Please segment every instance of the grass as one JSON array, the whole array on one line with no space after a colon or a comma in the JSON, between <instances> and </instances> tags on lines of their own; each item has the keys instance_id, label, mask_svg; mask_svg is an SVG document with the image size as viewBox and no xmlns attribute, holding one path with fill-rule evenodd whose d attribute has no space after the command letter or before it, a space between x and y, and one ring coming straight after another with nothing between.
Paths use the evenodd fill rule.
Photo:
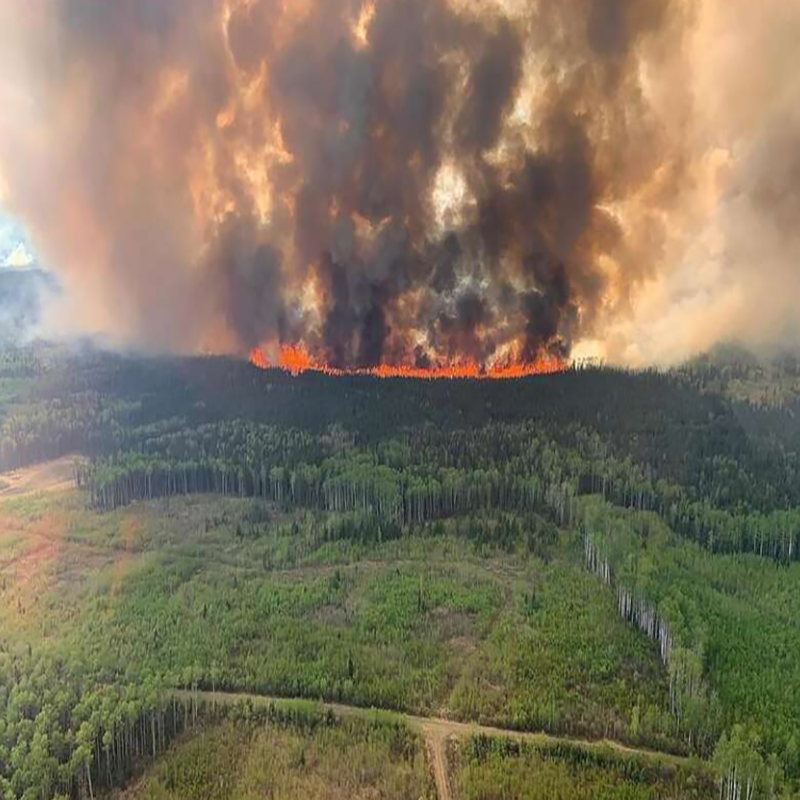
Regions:
<instances>
[{"instance_id":1,"label":"grass","mask_svg":"<svg viewBox=\"0 0 800 800\"><path fill-rule=\"evenodd\" d=\"M755 726L768 752L780 753L792 775L800 775L800 660L800 628L797 611L797 598L800 594L800 563L783 564L748 554L718 555L676 536L657 517L611 509L596 500L587 500L588 520L599 547L609 553L616 580L653 604L669 623L677 644L695 650L703 665L703 676L713 689L717 711L726 727L737 723Z\"/></svg>"},{"instance_id":2,"label":"grass","mask_svg":"<svg viewBox=\"0 0 800 800\"><path fill-rule=\"evenodd\" d=\"M579 549L566 534L545 554L478 549L444 529L407 530L400 539L381 542L325 541L320 532L330 519L323 514L290 514L246 500L194 497L136 505L107 515L88 510L80 495L71 492L18 498L2 510L22 536L58 517L64 540L36 569L34 594L23 597L23 611L12 601L0 610L4 636L21 648L34 641L65 657L79 656L93 671L109 680L159 674L174 687L190 685L330 700L574 735L627 737L632 710L639 699L657 720L666 708L666 679L649 642L618 619L612 595L581 570Z\"/></svg>"},{"instance_id":3,"label":"grass","mask_svg":"<svg viewBox=\"0 0 800 800\"><path fill-rule=\"evenodd\" d=\"M432 800L436 794L425 763L422 741L402 725L349 719L311 729L274 723L222 723L177 745L146 777L140 786L125 796L131 800L254 800L259 797L274 800L373 800Z\"/></svg>"},{"instance_id":4,"label":"grass","mask_svg":"<svg viewBox=\"0 0 800 800\"><path fill-rule=\"evenodd\" d=\"M660 767L648 764L635 757L622 756L608 752L589 752L569 746L541 747L502 740L476 737L451 750L452 775L455 797L459 800L697 800L714 796L713 777L698 764L684 767Z\"/></svg>"},{"instance_id":5,"label":"grass","mask_svg":"<svg viewBox=\"0 0 800 800\"><path fill-rule=\"evenodd\" d=\"M664 706L667 690L661 666L655 659L650 644L617 617L613 596L593 579L568 562L547 565L532 564L526 577L514 586L512 599L491 629L483 646L468 661L451 697L450 704L462 718L501 723L504 727L536 729L547 728L577 734L620 738L637 701L658 715Z\"/></svg>"}]
</instances>

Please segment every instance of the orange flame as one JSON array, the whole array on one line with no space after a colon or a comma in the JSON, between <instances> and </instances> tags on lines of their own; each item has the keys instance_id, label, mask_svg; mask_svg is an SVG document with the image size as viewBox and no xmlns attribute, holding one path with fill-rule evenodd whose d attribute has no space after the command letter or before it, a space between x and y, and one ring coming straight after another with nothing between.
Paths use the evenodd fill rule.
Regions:
<instances>
[{"instance_id":1,"label":"orange flame","mask_svg":"<svg viewBox=\"0 0 800 800\"><path fill-rule=\"evenodd\" d=\"M310 355L303 346L283 346L280 353L279 366L282 370L289 372L293 375L297 375L310 370L316 370L320 368L313 361Z\"/></svg>"},{"instance_id":2,"label":"orange flame","mask_svg":"<svg viewBox=\"0 0 800 800\"><path fill-rule=\"evenodd\" d=\"M260 369L269 369L269 364L264 354L260 348L254 348L250 353L249 360L251 364Z\"/></svg>"},{"instance_id":3,"label":"orange flame","mask_svg":"<svg viewBox=\"0 0 800 800\"><path fill-rule=\"evenodd\" d=\"M295 345L285 345L281 347L277 365L271 365L262 349L258 347L251 351L249 358L251 364L260 369L276 368L296 376L305 372L316 372L332 376L356 375L377 377L381 379L404 378L423 380L467 379L472 380L509 380L532 376L560 373L568 368L568 362L553 356L541 356L535 361L492 365L483 369L476 363L468 361L442 366L424 368L401 365L381 364L373 367L345 369L331 366L315 360L303 344Z\"/></svg>"}]
</instances>

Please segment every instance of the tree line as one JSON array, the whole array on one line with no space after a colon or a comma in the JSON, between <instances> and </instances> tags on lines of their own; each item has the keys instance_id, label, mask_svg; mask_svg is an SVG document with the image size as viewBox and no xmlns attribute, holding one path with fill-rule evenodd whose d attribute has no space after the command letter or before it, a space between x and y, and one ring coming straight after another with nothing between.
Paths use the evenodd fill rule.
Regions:
<instances>
[{"instance_id":1,"label":"tree line","mask_svg":"<svg viewBox=\"0 0 800 800\"><path fill-rule=\"evenodd\" d=\"M587 567L617 592L619 614L653 638L670 677L670 708L676 731L700 753L715 760L720 776L721 797L768 797L785 775L793 780L800 777L800 706L790 700L800 689L794 654L800 650L794 599L799 575L797 565L783 566L753 559L752 555L709 555L693 543L680 540L653 514L617 510L597 500L583 504L580 523Z\"/></svg>"},{"instance_id":2,"label":"tree line","mask_svg":"<svg viewBox=\"0 0 800 800\"><path fill-rule=\"evenodd\" d=\"M172 697L162 679L149 679L140 684L111 685L101 684L62 660L30 654L21 656L2 651L0 655L0 796L5 799L45 800L56 797L90 800L129 779L145 760L157 757L186 726L189 719L186 703Z\"/></svg>"},{"instance_id":3,"label":"tree line","mask_svg":"<svg viewBox=\"0 0 800 800\"><path fill-rule=\"evenodd\" d=\"M367 512L400 524L419 523L480 511L546 512L558 525L570 525L574 520L577 497L595 493L618 507L657 512L674 531L716 553L748 552L782 561L800 560L800 508L778 509L766 512L720 500L717 484L710 486L708 495L696 500L697 492L655 477L653 470L628 458L618 458L598 433L574 425L565 445L537 423L496 423L470 431L436 431L424 428L365 447L341 430L315 436L303 431L231 420L193 430L180 429L143 433L136 450L122 450L111 456L94 459L78 469L78 485L88 490L92 505L107 512L137 500L200 493L262 498L288 508ZM724 459L718 459L718 472L724 473Z\"/></svg>"}]
</instances>

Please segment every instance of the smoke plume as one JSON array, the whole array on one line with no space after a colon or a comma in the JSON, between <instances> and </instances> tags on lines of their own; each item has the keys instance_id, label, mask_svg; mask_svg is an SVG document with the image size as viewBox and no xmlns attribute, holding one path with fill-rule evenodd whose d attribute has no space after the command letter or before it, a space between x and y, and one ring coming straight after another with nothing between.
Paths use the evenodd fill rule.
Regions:
<instances>
[{"instance_id":1,"label":"smoke plume","mask_svg":"<svg viewBox=\"0 0 800 800\"><path fill-rule=\"evenodd\" d=\"M37 252L58 271L66 300L48 313L52 329L75 326L153 350L236 352L298 344L336 368L399 364L421 367L468 362L488 366L585 352L628 363L675 361L722 338L785 339L800 334L795 298L800 297L800 73L794 66L800 6L782 0L307 0L29 0L0 7L0 203L25 222Z\"/></svg>"}]
</instances>

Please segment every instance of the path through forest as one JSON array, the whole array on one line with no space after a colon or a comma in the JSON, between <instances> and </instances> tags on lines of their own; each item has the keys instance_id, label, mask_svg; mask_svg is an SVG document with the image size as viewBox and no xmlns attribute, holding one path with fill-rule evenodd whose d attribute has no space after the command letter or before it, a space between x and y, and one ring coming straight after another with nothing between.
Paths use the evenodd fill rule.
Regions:
<instances>
[{"instance_id":1,"label":"path through forest","mask_svg":"<svg viewBox=\"0 0 800 800\"><path fill-rule=\"evenodd\" d=\"M447 754L448 742L452 739L463 739L475 735L504 738L540 745L567 744L593 751L609 749L619 755L635 756L664 765L684 765L690 763L687 758L663 752L627 746L609 739L593 741L556 736L539 732L524 732L473 723L465 723L437 717L424 717L396 712L389 712L379 709L371 709L335 703L319 702L318 707L324 711L331 711L339 717L357 717L365 719L390 714L423 735L436 783L439 800L452 800ZM315 702L302 699L290 699L243 693L212 692L206 691L193 692L177 690L175 696L188 702L191 698L213 704L232 704L249 701L258 706L299 702Z\"/></svg>"},{"instance_id":2,"label":"path through forest","mask_svg":"<svg viewBox=\"0 0 800 800\"><path fill-rule=\"evenodd\" d=\"M449 737L446 732L422 728L424 736L429 760L434 777L439 800L451 800L449 780L449 772L447 760L447 748Z\"/></svg>"},{"instance_id":3,"label":"path through forest","mask_svg":"<svg viewBox=\"0 0 800 800\"><path fill-rule=\"evenodd\" d=\"M463 739L476 734L506 738L541 745L569 744L589 750L610 749L621 755L633 755L664 764L679 764L688 762L685 758L661 752L630 747L611 740L591 741L554 736L538 732L523 732L472 723L464 723L437 717L425 717L325 702L317 704L322 710L331 711L339 717L359 717L368 719L373 715L390 713L423 735L439 800L452 800L448 762L448 743L454 739ZM0 499L65 490L74 487L74 457L65 457L60 459L13 472L0 475ZM186 699L194 698L216 704L230 704L249 700L256 705L291 703L297 700L241 693L175 691L176 696ZM50 546L63 541L63 537L36 530L29 531L42 541L39 546L10 559L0 567L7 567L30 558ZM98 548L104 550L126 550L124 546L105 545ZM89 543L69 542L91 550L96 546Z\"/></svg>"}]
</instances>

